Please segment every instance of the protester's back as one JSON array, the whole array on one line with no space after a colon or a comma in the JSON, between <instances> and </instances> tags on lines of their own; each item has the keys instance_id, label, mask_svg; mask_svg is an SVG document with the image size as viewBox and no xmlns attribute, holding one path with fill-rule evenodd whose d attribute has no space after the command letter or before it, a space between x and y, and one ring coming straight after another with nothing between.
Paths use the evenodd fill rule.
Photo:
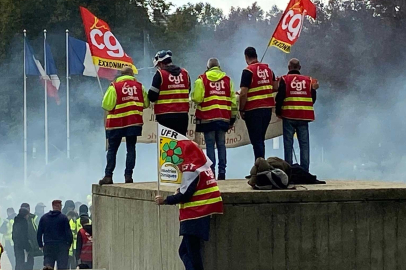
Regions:
<instances>
[{"instance_id":1,"label":"protester's back","mask_svg":"<svg viewBox=\"0 0 406 270\"><path fill-rule=\"evenodd\" d=\"M50 211L42 217L40 221L39 228L43 234L44 244L60 243L67 243L69 240L70 228L65 226L68 224L67 217L59 211Z\"/></svg>"}]
</instances>

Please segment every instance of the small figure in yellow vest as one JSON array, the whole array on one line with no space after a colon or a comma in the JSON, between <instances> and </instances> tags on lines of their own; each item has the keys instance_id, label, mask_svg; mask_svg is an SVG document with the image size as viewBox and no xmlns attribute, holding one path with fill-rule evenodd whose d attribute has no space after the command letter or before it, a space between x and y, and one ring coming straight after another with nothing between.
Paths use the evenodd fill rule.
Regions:
<instances>
[{"instance_id":1,"label":"small figure in yellow vest","mask_svg":"<svg viewBox=\"0 0 406 270\"><path fill-rule=\"evenodd\" d=\"M207 71L197 79L194 86L194 90L191 95L192 101L198 105L195 115L196 117L196 132L203 132L206 145L207 155L213 163L211 168L215 175L216 163L215 146L217 146L219 163L218 164L218 180L225 180L227 160L226 155L226 144L225 139L226 133L234 124L236 119L237 109L235 94L232 80L221 70L219 60L215 58L209 58L207 65Z\"/></svg>"},{"instance_id":2,"label":"small figure in yellow vest","mask_svg":"<svg viewBox=\"0 0 406 270\"><path fill-rule=\"evenodd\" d=\"M316 89L318 89L318 85L317 81L308 76L301 75L300 71L301 67L300 63L298 59L293 58L289 61L288 68L289 72L280 79L279 89L276 98L276 114L283 119L283 129L284 151L285 161L292 165L293 161L293 138L296 131L299 143L300 151L300 165L304 170L309 171L310 159L309 132L308 126L309 122L314 121L315 117L313 105L316 100Z\"/></svg>"},{"instance_id":3,"label":"small figure in yellow vest","mask_svg":"<svg viewBox=\"0 0 406 270\"><path fill-rule=\"evenodd\" d=\"M69 224L71 232L73 237L73 241L72 244L69 249L69 258L68 265L69 269L75 269L76 267L75 253L77 241L77 235L78 229L76 225L77 215L77 213L76 212L72 210L67 213L67 215L66 215L69 221Z\"/></svg>"},{"instance_id":4,"label":"small figure in yellow vest","mask_svg":"<svg viewBox=\"0 0 406 270\"><path fill-rule=\"evenodd\" d=\"M265 137L272 115L272 110L275 106L275 98L278 85L274 74L267 64L258 62L256 50L252 47L245 48L245 60L248 65L243 71L240 84L241 92L240 90L239 108L241 117L245 120L246 125L251 143L253 146L255 160L260 157L265 158Z\"/></svg>"},{"instance_id":5,"label":"small figure in yellow vest","mask_svg":"<svg viewBox=\"0 0 406 270\"><path fill-rule=\"evenodd\" d=\"M113 174L116 164L116 156L123 137L126 138L127 153L125 175L125 183L133 183L133 170L135 166L137 137L142 135L143 117L143 109L149 107L149 101L145 90L142 84L135 79L133 71L130 67L125 67L121 72L121 76L114 81L107 90L104 97L102 105L103 109L108 111L106 126L106 136L108 141L107 164L105 170L105 175L103 179L99 181L99 185L109 184L113 184Z\"/></svg>"},{"instance_id":6,"label":"small figure in yellow vest","mask_svg":"<svg viewBox=\"0 0 406 270\"><path fill-rule=\"evenodd\" d=\"M2 225L0 227L0 234L3 234L2 243L4 244L4 248L8 258L12 267L12 269L15 269L15 261L14 248L14 244L12 238L12 230L14 222L14 219L16 216L15 210L12 208L8 208L7 211L7 217L4 221Z\"/></svg>"},{"instance_id":7,"label":"small figure in yellow vest","mask_svg":"<svg viewBox=\"0 0 406 270\"><path fill-rule=\"evenodd\" d=\"M191 141L177 142L182 151L185 161L178 165L180 169L183 173L181 186L174 195L169 196L165 199L161 196L156 196L155 200L158 205L166 204L171 205L179 204L180 235L184 237L179 249L179 255L185 266L186 270L203 270L203 263L201 253L201 240L208 241L210 229L210 216L214 214L223 214L223 205L222 198L213 173L210 167L212 163L198 146L197 144Z\"/></svg>"},{"instance_id":8,"label":"small figure in yellow vest","mask_svg":"<svg viewBox=\"0 0 406 270\"><path fill-rule=\"evenodd\" d=\"M149 100L154 103L154 113L156 117L156 121L160 124L168 128L172 129L185 136L186 136L189 119L189 95L191 87L189 74L186 70L177 66L172 63L172 52L168 50L163 50L156 53L153 63L157 70L153 78L152 85L148 93Z\"/></svg>"}]
</instances>

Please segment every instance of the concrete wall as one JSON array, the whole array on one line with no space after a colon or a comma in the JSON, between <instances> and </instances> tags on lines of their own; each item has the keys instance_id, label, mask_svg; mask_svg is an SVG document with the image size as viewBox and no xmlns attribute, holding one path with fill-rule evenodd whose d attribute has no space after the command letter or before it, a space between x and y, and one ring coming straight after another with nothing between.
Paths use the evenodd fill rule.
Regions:
<instances>
[{"instance_id":1,"label":"concrete wall","mask_svg":"<svg viewBox=\"0 0 406 270\"><path fill-rule=\"evenodd\" d=\"M321 269L406 269L406 218L406 185L371 182L331 182L322 186L299 186L297 190L283 191L251 191L244 181L228 181L219 183L225 204L225 215L212 218L211 240L205 243L204 253L206 270L220 270ZM155 195L155 184L135 184L104 187L94 186L94 253L95 267L116 270L144 270L161 269L159 247L158 208L152 200ZM161 206L161 228L164 270L184 269L177 253L180 241L178 234L179 227L177 206ZM164 187L165 194L170 194L172 187Z\"/></svg>"}]
</instances>

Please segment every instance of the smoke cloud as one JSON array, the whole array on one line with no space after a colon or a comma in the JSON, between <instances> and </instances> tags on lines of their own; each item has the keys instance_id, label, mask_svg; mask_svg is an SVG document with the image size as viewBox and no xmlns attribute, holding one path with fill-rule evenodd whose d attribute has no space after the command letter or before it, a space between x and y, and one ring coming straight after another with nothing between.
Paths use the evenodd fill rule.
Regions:
<instances>
[{"instance_id":1,"label":"smoke cloud","mask_svg":"<svg viewBox=\"0 0 406 270\"><path fill-rule=\"evenodd\" d=\"M357 179L395 181L405 181L404 168L406 164L404 137L406 127L404 119L406 100L402 58L404 53L393 54L402 50L394 46L390 55L382 42L376 45L377 32L384 41L394 37L393 33L379 23L369 25L369 19L362 24L357 24L344 17L335 21L330 28L323 29L320 25L307 23L301 37L289 56L274 48L269 48L264 60L278 76L286 74L288 58L295 57L301 60L303 74L316 77L320 83L316 105L316 121L310 124L311 171L321 179ZM104 113L100 106L102 97L96 78L71 77L71 159L66 159L66 80L63 67L59 69L59 76L62 82L59 93L62 102L59 106L49 97L49 135L50 165L44 166L44 91L37 78L28 77L28 158L29 180L26 186L23 182L23 124L22 35L15 37L11 45L15 48L0 66L0 70L5 71L0 77L1 86L0 117L0 195L2 199L0 215L4 216L5 208L12 206L16 209L24 200L34 205L41 201L50 206L50 202L57 198L85 202L86 195L91 194L91 184L97 183L104 174L105 158L105 139L103 121ZM225 35L208 35L203 30L186 50L179 51L175 48L158 48L148 42L148 50L150 55L161 49L170 49L174 51L174 62L189 70L193 81L205 71L207 59L211 57L219 58L222 68L232 79L238 91L241 73L246 65L243 53L247 46L256 47L260 57L278 20L274 18L269 21L258 22L247 16L244 23L239 23L235 28L229 27ZM156 145L137 144L137 160L134 176L134 181L153 181L157 179L156 166ZM248 146L228 150L228 162L227 175L229 179L242 179L248 174L254 159L252 147ZM64 63L64 32L50 32L49 41L56 61ZM124 182L125 145L122 145L117 156L117 165L114 177L115 183ZM279 137L280 149L273 149L273 140L266 141L266 155L283 157L283 142ZM147 68L138 75L142 83L149 89L152 80L153 72ZM338 42L333 27L338 27L340 32L351 31L353 39ZM38 59L42 57L41 36L31 40ZM143 52L131 48L124 48L136 59L142 59ZM134 48L142 47L142 41L134 41ZM107 88L109 82L103 81L103 91ZM299 160L299 150L295 141L296 152ZM220 25L217 31L223 31ZM404 36L398 38L399 43Z\"/></svg>"}]
</instances>

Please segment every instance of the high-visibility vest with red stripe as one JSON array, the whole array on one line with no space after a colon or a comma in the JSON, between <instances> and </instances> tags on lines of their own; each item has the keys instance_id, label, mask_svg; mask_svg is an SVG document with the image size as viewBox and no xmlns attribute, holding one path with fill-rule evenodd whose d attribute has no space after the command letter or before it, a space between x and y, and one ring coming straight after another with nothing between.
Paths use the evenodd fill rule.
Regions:
<instances>
[{"instance_id":1,"label":"high-visibility vest with red stripe","mask_svg":"<svg viewBox=\"0 0 406 270\"><path fill-rule=\"evenodd\" d=\"M282 109L281 116L288 119L301 120L311 121L315 120L315 116L314 112L312 96L312 78L298 74L289 74L282 77L285 82L286 86L286 96L282 105Z\"/></svg>"},{"instance_id":2,"label":"high-visibility vest with red stripe","mask_svg":"<svg viewBox=\"0 0 406 270\"><path fill-rule=\"evenodd\" d=\"M93 246L92 236L88 233L87 233L83 228L79 230L80 235L81 233L82 243L82 247L80 257L81 260L87 262L91 262L92 260L92 244Z\"/></svg>"},{"instance_id":3,"label":"high-visibility vest with red stripe","mask_svg":"<svg viewBox=\"0 0 406 270\"><path fill-rule=\"evenodd\" d=\"M106 129L109 130L123 128L133 126L143 126L143 116L142 118L144 104L144 100L143 93L142 84L135 80L124 80L124 81L112 83L116 91L117 95L116 105L114 109L108 112L106 124Z\"/></svg>"},{"instance_id":4,"label":"high-visibility vest with red stripe","mask_svg":"<svg viewBox=\"0 0 406 270\"><path fill-rule=\"evenodd\" d=\"M194 194L189 202L180 204L180 208L179 217L180 221L182 221L201 218L207 216L214 214L223 214L223 204L221 195L215 178L213 173L211 169L200 173L199 177L199 181L196 189Z\"/></svg>"},{"instance_id":5,"label":"high-visibility vest with red stripe","mask_svg":"<svg viewBox=\"0 0 406 270\"><path fill-rule=\"evenodd\" d=\"M270 108L275 107L275 100L276 92L274 93L272 84L273 80L273 73L267 64L259 63L255 63L249 65L246 69L252 72L252 79L251 84L248 90L247 101L244 110L247 111L255 109L264 108Z\"/></svg>"},{"instance_id":6,"label":"high-visibility vest with red stripe","mask_svg":"<svg viewBox=\"0 0 406 270\"><path fill-rule=\"evenodd\" d=\"M157 71L160 72L162 81L160 88L158 100L156 102L154 106L154 112L156 115L170 113L188 113L189 109L189 93L190 85L188 72L184 69L181 69L181 73L177 76L172 75L171 73L162 69Z\"/></svg>"},{"instance_id":7,"label":"high-visibility vest with red stripe","mask_svg":"<svg viewBox=\"0 0 406 270\"><path fill-rule=\"evenodd\" d=\"M202 79L205 91L204 94L204 99L202 103L197 107L195 115L198 119L205 121L220 120L229 121L231 118L231 79L227 76L217 81L210 81L205 73L199 77Z\"/></svg>"}]
</instances>

